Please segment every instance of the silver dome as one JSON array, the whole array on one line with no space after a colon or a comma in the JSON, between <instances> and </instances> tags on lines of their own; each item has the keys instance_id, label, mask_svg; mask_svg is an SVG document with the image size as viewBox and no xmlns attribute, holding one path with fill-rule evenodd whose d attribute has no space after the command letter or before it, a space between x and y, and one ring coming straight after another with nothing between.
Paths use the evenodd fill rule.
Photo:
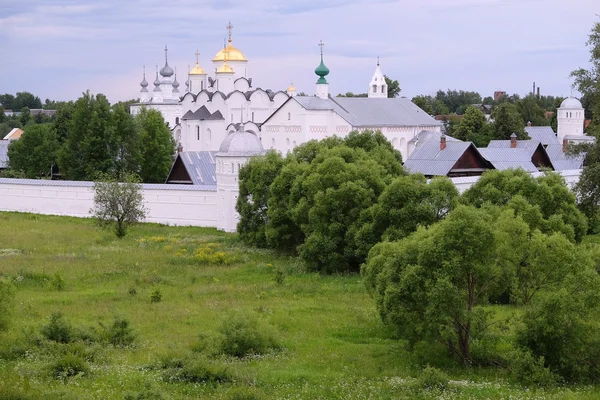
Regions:
<instances>
[{"instance_id":1,"label":"silver dome","mask_svg":"<svg viewBox=\"0 0 600 400\"><path fill-rule=\"evenodd\" d=\"M583 109L582 105L580 101L573 97L569 97L562 102L560 108L563 109Z\"/></svg>"},{"instance_id":2,"label":"silver dome","mask_svg":"<svg viewBox=\"0 0 600 400\"><path fill-rule=\"evenodd\" d=\"M240 156L248 156L261 155L265 153L265 151L258 136L253 133L245 131L235 131L237 132L230 133L223 141L220 146L217 156L227 156L231 157Z\"/></svg>"},{"instance_id":3,"label":"silver dome","mask_svg":"<svg viewBox=\"0 0 600 400\"><path fill-rule=\"evenodd\" d=\"M169 66L167 62L166 62L164 67L160 70L160 75L164 77L170 77L174 75L174 70Z\"/></svg>"}]
</instances>

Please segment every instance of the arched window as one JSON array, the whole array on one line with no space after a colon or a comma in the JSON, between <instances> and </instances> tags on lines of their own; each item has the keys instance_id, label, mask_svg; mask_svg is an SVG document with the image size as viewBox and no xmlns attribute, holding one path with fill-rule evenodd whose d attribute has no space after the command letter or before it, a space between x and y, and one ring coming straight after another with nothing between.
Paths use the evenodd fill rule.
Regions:
<instances>
[{"instance_id":1,"label":"arched window","mask_svg":"<svg viewBox=\"0 0 600 400\"><path fill-rule=\"evenodd\" d=\"M234 163L231 163L231 172L234 173L235 172L234 167Z\"/></svg>"},{"instance_id":2,"label":"arched window","mask_svg":"<svg viewBox=\"0 0 600 400\"><path fill-rule=\"evenodd\" d=\"M290 139L288 138L286 138L286 146L289 147L290 145Z\"/></svg>"},{"instance_id":3,"label":"arched window","mask_svg":"<svg viewBox=\"0 0 600 400\"><path fill-rule=\"evenodd\" d=\"M200 138L200 128L199 126L196 127L197 129L196 128L197 132L197 139L199 142Z\"/></svg>"},{"instance_id":4,"label":"arched window","mask_svg":"<svg viewBox=\"0 0 600 400\"><path fill-rule=\"evenodd\" d=\"M385 93L385 85L382 85L381 88L381 92L382 94Z\"/></svg>"},{"instance_id":5,"label":"arched window","mask_svg":"<svg viewBox=\"0 0 600 400\"><path fill-rule=\"evenodd\" d=\"M373 93L376 93L377 91L377 86L375 85L373 85L372 89Z\"/></svg>"},{"instance_id":6,"label":"arched window","mask_svg":"<svg viewBox=\"0 0 600 400\"><path fill-rule=\"evenodd\" d=\"M296 141L293 141L293 146L295 149L296 145Z\"/></svg>"},{"instance_id":7,"label":"arched window","mask_svg":"<svg viewBox=\"0 0 600 400\"><path fill-rule=\"evenodd\" d=\"M275 138L272 138L272 148L276 147L275 146Z\"/></svg>"},{"instance_id":8,"label":"arched window","mask_svg":"<svg viewBox=\"0 0 600 400\"><path fill-rule=\"evenodd\" d=\"M251 116L252 114L252 119L251 119L253 123L254 121L254 112L252 112Z\"/></svg>"},{"instance_id":9,"label":"arched window","mask_svg":"<svg viewBox=\"0 0 600 400\"><path fill-rule=\"evenodd\" d=\"M291 120L291 113L288 113L288 120Z\"/></svg>"},{"instance_id":10,"label":"arched window","mask_svg":"<svg viewBox=\"0 0 600 400\"><path fill-rule=\"evenodd\" d=\"M206 132L206 143L210 143L212 140L212 134L210 129L207 129Z\"/></svg>"}]
</instances>

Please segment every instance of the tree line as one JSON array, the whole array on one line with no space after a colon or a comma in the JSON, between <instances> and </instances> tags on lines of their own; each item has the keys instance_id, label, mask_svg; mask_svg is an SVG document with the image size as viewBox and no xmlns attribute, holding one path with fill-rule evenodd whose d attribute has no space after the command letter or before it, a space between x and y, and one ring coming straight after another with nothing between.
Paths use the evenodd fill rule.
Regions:
<instances>
[{"instance_id":1,"label":"tree line","mask_svg":"<svg viewBox=\"0 0 600 400\"><path fill-rule=\"evenodd\" d=\"M170 131L159 111L143 109L137 116L132 116L125 105L120 103L111 106L106 97L101 94L93 95L88 91L74 102L65 103L58 111L53 122L26 126L23 134L20 139L11 142L8 150L9 168L3 175L30 178L49 177L57 167L62 178L72 180L93 180L101 174L113 176L119 178L128 174L138 175L143 182L164 182L172 164L175 151L175 146Z\"/></svg>"}]
</instances>

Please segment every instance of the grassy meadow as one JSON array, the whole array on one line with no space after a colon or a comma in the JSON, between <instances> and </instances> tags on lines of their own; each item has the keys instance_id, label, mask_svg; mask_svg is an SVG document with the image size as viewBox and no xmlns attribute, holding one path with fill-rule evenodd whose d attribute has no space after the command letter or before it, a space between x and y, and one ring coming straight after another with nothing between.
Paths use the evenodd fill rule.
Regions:
<instances>
[{"instance_id":1,"label":"grassy meadow","mask_svg":"<svg viewBox=\"0 0 600 400\"><path fill-rule=\"evenodd\" d=\"M16 290L9 327L0 334L0 399L393 399L432 398L457 399L483 398L504 399L600 399L600 391L592 387L561 387L547 391L522 388L512 381L504 368L466 368L455 364L434 347L412 351L383 326L359 275L327 276L306 272L295 258L246 247L233 235L207 229L146 224L135 226L123 240L116 239L111 231L99 229L92 220L0 212L0 277L13 283ZM223 337L220 328L225 320L237 315L249 316L258 323L258 329L274 338L276 343L265 354L237 357L220 354L217 348ZM71 327L72 339L66 343L49 340L41 333L53 314L60 312ZM136 338L123 347L101 340L117 317L128 322ZM422 365L429 363L445 370L451 378L445 389L427 388L422 377ZM510 317L513 310L496 306L498 318ZM71 370L62 368L60 362L78 367ZM500 334L511 335L511 328Z\"/></svg>"}]
</instances>

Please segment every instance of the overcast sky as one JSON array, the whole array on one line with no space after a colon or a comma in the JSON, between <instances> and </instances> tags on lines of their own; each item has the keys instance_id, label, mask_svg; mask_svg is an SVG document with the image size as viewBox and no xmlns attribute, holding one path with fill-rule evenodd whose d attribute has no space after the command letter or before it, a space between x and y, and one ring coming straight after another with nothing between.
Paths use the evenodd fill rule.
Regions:
<instances>
[{"instance_id":1,"label":"overcast sky","mask_svg":"<svg viewBox=\"0 0 600 400\"><path fill-rule=\"evenodd\" d=\"M314 69L319 63L318 41L324 40L325 63L332 70L328 78L331 94L366 91L379 55L383 73L401 82L402 95L433 94L439 89L477 90L484 97L499 89L526 95L535 80L543 94L571 95L570 71L580 66L588 67L589 50L585 45L589 31L600 13L600 1L596 0L297 0L123 0L84 1L80 0L0 0L0 77L0 93L30 91L41 97L62 100L76 99L85 89L106 94L112 102L138 97L143 65L148 67L151 83L156 63L164 65L163 47L168 44L170 65L177 68L182 89L188 64L194 64L196 48L200 51L200 65L208 70L210 60L222 46L228 22L233 24L233 44L247 56L254 86L276 90L285 89L292 81L299 90L313 95L315 80Z\"/></svg>"}]
</instances>

